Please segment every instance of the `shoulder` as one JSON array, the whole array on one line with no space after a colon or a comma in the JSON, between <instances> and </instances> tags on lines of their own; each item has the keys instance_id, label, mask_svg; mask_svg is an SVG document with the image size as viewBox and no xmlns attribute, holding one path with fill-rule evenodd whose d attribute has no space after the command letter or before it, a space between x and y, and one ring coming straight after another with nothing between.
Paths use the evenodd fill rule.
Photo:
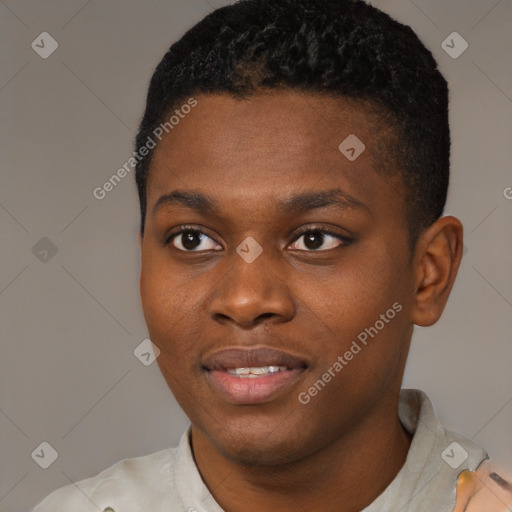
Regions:
<instances>
[{"instance_id":1,"label":"shoulder","mask_svg":"<svg viewBox=\"0 0 512 512\"><path fill-rule=\"evenodd\" d=\"M104 470L95 476L67 485L53 492L35 507L32 512L66 512L73 510L84 512L95 512L107 510L115 503L117 507L122 506L127 510L137 510L164 492L169 492L169 471L177 448L168 448L140 457L123 459Z\"/></svg>"},{"instance_id":2,"label":"shoulder","mask_svg":"<svg viewBox=\"0 0 512 512\"><path fill-rule=\"evenodd\" d=\"M508 512L512 510L512 479L510 474L506 475L488 460L486 460L474 471L466 470L460 473L458 477L456 491L457 500L454 512Z\"/></svg>"}]
</instances>

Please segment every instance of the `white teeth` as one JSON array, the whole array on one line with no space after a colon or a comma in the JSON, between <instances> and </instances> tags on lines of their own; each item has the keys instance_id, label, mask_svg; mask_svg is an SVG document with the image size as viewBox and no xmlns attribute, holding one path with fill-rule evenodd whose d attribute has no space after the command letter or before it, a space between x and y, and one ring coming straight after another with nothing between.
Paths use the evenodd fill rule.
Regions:
<instances>
[{"instance_id":1,"label":"white teeth","mask_svg":"<svg viewBox=\"0 0 512 512\"><path fill-rule=\"evenodd\" d=\"M252 367L230 368L226 370L230 375L234 375L243 378L257 378L260 376L265 376L271 374L277 373L280 371L285 371L289 368L285 366L265 366L263 367Z\"/></svg>"},{"instance_id":2,"label":"white teeth","mask_svg":"<svg viewBox=\"0 0 512 512\"><path fill-rule=\"evenodd\" d=\"M264 373L268 373L268 367L264 368L265 367L251 367L250 369L250 373L254 375L260 375Z\"/></svg>"}]
</instances>

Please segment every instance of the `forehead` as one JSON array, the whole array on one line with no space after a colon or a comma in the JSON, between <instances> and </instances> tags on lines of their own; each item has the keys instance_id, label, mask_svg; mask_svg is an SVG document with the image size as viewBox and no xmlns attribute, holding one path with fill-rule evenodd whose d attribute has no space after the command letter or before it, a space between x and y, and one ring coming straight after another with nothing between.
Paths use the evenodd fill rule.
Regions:
<instances>
[{"instance_id":1,"label":"forehead","mask_svg":"<svg viewBox=\"0 0 512 512\"><path fill-rule=\"evenodd\" d=\"M173 189L200 188L217 197L235 196L246 203L289 196L294 192L314 189L322 190L340 187L347 195L368 197L380 190L381 198L390 193L388 180L384 180L379 171L380 159L375 157L376 142L385 137L387 127L380 125L367 103L315 94L287 91L264 92L244 100L225 95L201 95L196 97L197 106L164 135L154 151L148 183L148 208L153 207L161 195Z\"/></svg>"}]
</instances>

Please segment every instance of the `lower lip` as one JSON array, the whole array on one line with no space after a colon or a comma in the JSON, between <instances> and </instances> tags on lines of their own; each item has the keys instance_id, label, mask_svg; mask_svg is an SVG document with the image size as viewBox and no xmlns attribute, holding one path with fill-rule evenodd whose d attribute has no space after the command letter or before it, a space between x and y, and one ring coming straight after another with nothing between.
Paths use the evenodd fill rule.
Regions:
<instances>
[{"instance_id":1,"label":"lower lip","mask_svg":"<svg viewBox=\"0 0 512 512\"><path fill-rule=\"evenodd\" d=\"M254 378L241 378L230 374L225 371L219 370L215 370L207 371L210 377L210 381L216 389L224 398L228 402L239 405L246 404L255 404L267 402L274 398L292 385L298 380L304 369L294 369L279 372L265 376Z\"/></svg>"}]
</instances>

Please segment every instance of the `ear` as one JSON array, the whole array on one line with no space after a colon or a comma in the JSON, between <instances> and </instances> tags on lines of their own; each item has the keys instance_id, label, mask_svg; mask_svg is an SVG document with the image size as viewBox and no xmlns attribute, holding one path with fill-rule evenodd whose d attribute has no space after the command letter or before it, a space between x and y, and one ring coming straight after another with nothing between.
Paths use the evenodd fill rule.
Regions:
<instances>
[{"instance_id":1,"label":"ear","mask_svg":"<svg viewBox=\"0 0 512 512\"><path fill-rule=\"evenodd\" d=\"M414 262L415 284L415 297L411 319L413 323L419 326L429 326L435 324L441 316L453 286L460 264L462 256L463 228L461 222L453 216L447 216L439 219L424 231L419 237L415 252Z\"/></svg>"}]
</instances>

